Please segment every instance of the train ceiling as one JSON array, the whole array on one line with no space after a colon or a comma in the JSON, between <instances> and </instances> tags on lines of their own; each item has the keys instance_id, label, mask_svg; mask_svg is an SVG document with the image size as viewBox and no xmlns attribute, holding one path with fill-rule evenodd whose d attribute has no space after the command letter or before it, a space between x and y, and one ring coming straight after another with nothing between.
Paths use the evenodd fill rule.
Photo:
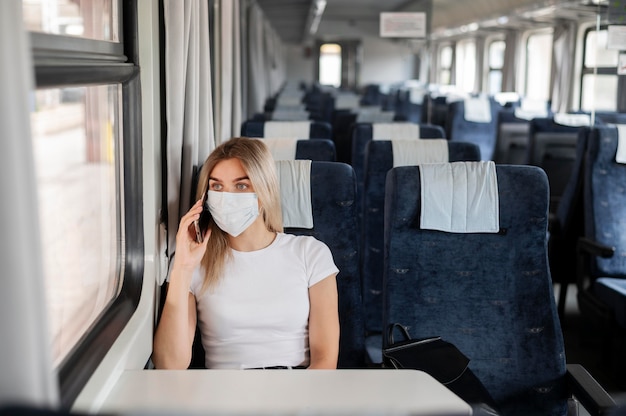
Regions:
<instances>
[{"instance_id":1,"label":"train ceiling","mask_svg":"<svg viewBox=\"0 0 626 416\"><path fill-rule=\"evenodd\" d=\"M496 30L504 28L519 28L540 23L549 24L556 19L578 20L593 17L599 11L605 11L608 0L256 0L265 15L285 43L292 44L303 44L311 40L311 26L329 28L339 25L359 25L359 30L363 35L378 36L380 12L424 11L432 8L431 33L433 38L449 37L462 35L467 29L468 23L476 23L481 30ZM323 37L324 33L314 32L314 36Z\"/></svg>"}]
</instances>

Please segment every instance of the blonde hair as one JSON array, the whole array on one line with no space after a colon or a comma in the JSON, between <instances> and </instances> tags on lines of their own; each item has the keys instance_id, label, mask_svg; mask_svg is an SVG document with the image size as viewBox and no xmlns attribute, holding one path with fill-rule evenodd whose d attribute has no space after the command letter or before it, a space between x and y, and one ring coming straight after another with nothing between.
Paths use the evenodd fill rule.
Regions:
<instances>
[{"instance_id":1,"label":"blonde hair","mask_svg":"<svg viewBox=\"0 0 626 416\"><path fill-rule=\"evenodd\" d=\"M199 174L196 200L202 198L208 189L209 177L215 166L222 161L235 158L240 161L251 183L260 203L260 213L268 230L272 232L283 232L283 226L279 186L274 159L267 147L261 140L241 137L231 139L217 147L206 159ZM222 274L227 259L232 258L232 252L228 242L228 235L212 221L208 224L211 231L210 240L203 258L201 262L206 272L201 291L214 287Z\"/></svg>"}]
</instances>

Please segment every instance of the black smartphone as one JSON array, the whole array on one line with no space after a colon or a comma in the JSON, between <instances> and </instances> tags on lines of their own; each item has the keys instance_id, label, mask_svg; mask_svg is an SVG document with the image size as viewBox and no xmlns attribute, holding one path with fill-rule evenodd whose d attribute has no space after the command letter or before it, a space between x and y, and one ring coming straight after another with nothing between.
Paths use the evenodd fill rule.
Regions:
<instances>
[{"instance_id":1,"label":"black smartphone","mask_svg":"<svg viewBox=\"0 0 626 416\"><path fill-rule=\"evenodd\" d=\"M205 193L202 200L202 205L203 209L198 220L194 221L194 225L196 234L196 240L198 243L202 243L203 239L208 227L211 217L210 211L206 205L207 193Z\"/></svg>"}]
</instances>

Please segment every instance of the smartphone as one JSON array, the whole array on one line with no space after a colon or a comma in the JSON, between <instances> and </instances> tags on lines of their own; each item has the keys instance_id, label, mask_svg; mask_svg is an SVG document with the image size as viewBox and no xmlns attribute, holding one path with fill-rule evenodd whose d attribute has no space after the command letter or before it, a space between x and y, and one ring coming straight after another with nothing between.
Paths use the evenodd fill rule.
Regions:
<instances>
[{"instance_id":1,"label":"smartphone","mask_svg":"<svg viewBox=\"0 0 626 416\"><path fill-rule=\"evenodd\" d=\"M194 224L196 236L196 240L198 243L202 243L205 234L208 228L209 223L211 216L209 209L206 205L207 193L203 196L202 204L203 208L199 219L194 221Z\"/></svg>"}]
</instances>

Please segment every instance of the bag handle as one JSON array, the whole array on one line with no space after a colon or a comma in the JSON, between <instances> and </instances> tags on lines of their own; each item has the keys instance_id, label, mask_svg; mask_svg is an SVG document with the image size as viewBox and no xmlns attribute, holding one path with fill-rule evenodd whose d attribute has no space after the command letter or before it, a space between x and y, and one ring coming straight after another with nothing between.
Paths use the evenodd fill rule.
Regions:
<instances>
[{"instance_id":1,"label":"bag handle","mask_svg":"<svg viewBox=\"0 0 626 416\"><path fill-rule=\"evenodd\" d=\"M395 328L399 328L404 338L404 341L412 339L411 338L409 334L408 329L408 328L396 322L397 323L392 323L388 325L387 330L387 344L385 345L392 345L396 342L394 342L394 337L393 335Z\"/></svg>"}]
</instances>

